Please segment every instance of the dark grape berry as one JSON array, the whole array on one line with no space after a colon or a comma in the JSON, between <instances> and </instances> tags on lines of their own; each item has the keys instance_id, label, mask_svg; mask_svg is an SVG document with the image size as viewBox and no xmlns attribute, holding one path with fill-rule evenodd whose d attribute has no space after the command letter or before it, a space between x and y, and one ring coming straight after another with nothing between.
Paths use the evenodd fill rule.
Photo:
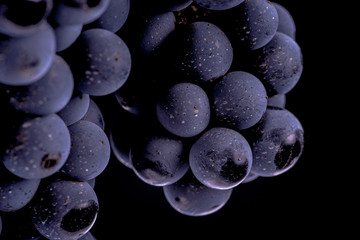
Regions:
<instances>
[{"instance_id":1,"label":"dark grape berry","mask_svg":"<svg viewBox=\"0 0 360 240\"><path fill-rule=\"evenodd\" d=\"M51 11L53 7L53 0L22 0L18 1L10 0L5 1L0 1L0 33L10 36L15 37L23 36L32 33L46 23L47 18Z\"/></svg>"},{"instance_id":2,"label":"dark grape berry","mask_svg":"<svg viewBox=\"0 0 360 240\"><path fill-rule=\"evenodd\" d=\"M251 64L249 71L260 79L263 83L267 91L270 96L277 94L285 94L294 88L301 76L303 69L303 62L301 49L293 39L284 33L277 32L271 41L265 46L252 52L249 61Z\"/></svg>"},{"instance_id":3,"label":"dark grape berry","mask_svg":"<svg viewBox=\"0 0 360 240\"><path fill-rule=\"evenodd\" d=\"M178 180L185 174L189 167L187 154L183 141L164 136L153 136L144 138L143 141L136 142L131 146L130 157L134 172L136 173L138 177L148 184L156 186L163 186L174 183Z\"/></svg>"},{"instance_id":4,"label":"dark grape berry","mask_svg":"<svg viewBox=\"0 0 360 240\"><path fill-rule=\"evenodd\" d=\"M268 106L273 107L281 108L285 108L286 102L286 95L284 94L278 94L274 95L268 98Z\"/></svg>"},{"instance_id":5,"label":"dark grape berry","mask_svg":"<svg viewBox=\"0 0 360 240\"><path fill-rule=\"evenodd\" d=\"M245 1L243 0L193 0L202 7L213 10L226 10L235 7Z\"/></svg>"},{"instance_id":6,"label":"dark grape berry","mask_svg":"<svg viewBox=\"0 0 360 240\"><path fill-rule=\"evenodd\" d=\"M200 87L192 83L178 83L169 88L159 99L156 106L156 112L159 121L165 129L174 134L181 137L192 137L200 133L208 126L210 119L210 105L208 97L205 91Z\"/></svg>"},{"instance_id":7,"label":"dark grape berry","mask_svg":"<svg viewBox=\"0 0 360 240\"><path fill-rule=\"evenodd\" d=\"M95 0L89 1L91 0L56 0L54 5L54 9L51 15L51 19L60 25L86 24L94 21L100 17L104 13L108 6L111 0Z\"/></svg>"},{"instance_id":8,"label":"dark grape berry","mask_svg":"<svg viewBox=\"0 0 360 240\"><path fill-rule=\"evenodd\" d=\"M11 85L26 85L34 82L44 76L51 66L55 53L56 44L54 31L49 24L42 24L36 31L28 35L17 37L10 37L0 34L0 83Z\"/></svg>"},{"instance_id":9,"label":"dark grape berry","mask_svg":"<svg viewBox=\"0 0 360 240\"><path fill-rule=\"evenodd\" d=\"M54 24L53 27L55 32L56 40L56 52L59 52L64 50L71 46L77 39L80 35L83 29L83 24L63 25L58 25Z\"/></svg>"},{"instance_id":10,"label":"dark grape berry","mask_svg":"<svg viewBox=\"0 0 360 240\"><path fill-rule=\"evenodd\" d=\"M302 154L304 145L304 131L300 122L292 113L285 109L273 108L268 108L264 115L263 119L257 124L248 130L248 132L244 133L248 140L251 146L253 154L253 163L251 172L260 176L270 177L284 173L293 167Z\"/></svg>"},{"instance_id":11,"label":"dark grape berry","mask_svg":"<svg viewBox=\"0 0 360 240\"><path fill-rule=\"evenodd\" d=\"M11 126L14 130L9 137L9 142L7 142L1 155L2 160L6 168L12 173L22 178L29 179L36 179L48 177L58 171L64 164L70 152L70 135L67 127L62 119L57 114L51 114L44 116L24 119L19 125Z\"/></svg>"},{"instance_id":12,"label":"dark grape berry","mask_svg":"<svg viewBox=\"0 0 360 240\"><path fill-rule=\"evenodd\" d=\"M104 29L97 28L86 30L80 35L78 44L80 55L79 63L74 68L80 73L79 76L78 89L84 93L95 96L103 96L114 92L120 88L125 82L130 74L131 60L130 52L124 41L114 33Z\"/></svg>"},{"instance_id":13,"label":"dark grape berry","mask_svg":"<svg viewBox=\"0 0 360 240\"><path fill-rule=\"evenodd\" d=\"M90 96L87 94L85 94L75 90L69 102L57 113L63 120L67 126L68 126L82 119L88 111L90 103Z\"/></svg>"},{"instance_id":14,"label":"dark grape berry","mask_svg":"<svg viewBox=\"0 0 360 240\"><path fill-rule=\"evenodd\" d=\"M223 207L229 199L232 193L232 189L221 190L207 187L197 180L190 170L180 180L172 184L163 187L164 194L166 199L173 208L177 211L185 215L190 216L203 216L211 214L217 211Z\"/></svg>"},{"instance_id":15,"label":"dark grape berry","mask_svg":"<svg viewBox=\"0 0 360 240\"><path fill-rule=\"evenodd\" d=\"M128 17L130 10L130 0L110 0L110 2L104 13L97 19L91 23L92 27L105 29L115 33L116 32L120 30L121 28L125 23Z\"/></svg>"},{"instance_id":16,"label":"dark grape berry","mask_svg":"<svg viewBox=\"0 0 360 240\"><path fill-rule=\"evenodd\" d=\"M277 11L279 20L279 23L277 31L280 32L287 34L289 36L294 39L296 38L296 26L293 18L289 11L283 6L278 3L273 2L272 5L274 5Z\"/></svg>"},{"instance_id":17,"label":"dark grape berry","mask_svg":"<svg viewBox=\"0 0 360 240\"><path fill-rule=\"evenodd\" d=\"M16 176L12 174L6 169L2 166L0 166L0 212L11 212L16 211L22 208L27 205L34 196L37 190L40 183L40 179L23 179Z\"/></svg>"},{"instance_id":18,"label":"dark grape berry","mask_svg":"<svg viewBox=\"0 0 360 240\"><path fill-rule=\"evenodd\" d=\"M66 240L74 240L79 238L88 232L96 220L99 208L98 200L95 192L87 182L57 180L49 183L41 189L31 208L32 221L38 231L44 236L49 239Z\"/></svg>"},{"instance_id":19,"label":"dark grape berry","mask_svg":"<svg viewBox=\"0 0 360 240\"><path fill-rule=\"evenodd\" d=\"M40 115L45 115L58 112L70 101L74 87L74 81L72 73L67 63L59 56L55 55L52 65L45 75L35 82L25 86L14 86L4 87L5 94L9 102L16 110L31 114Z\"/></svg>"},{"instance_id":20,"label":"dark grape berry","mask_svg":"<svg viewBox=\"0 0 360 240\"><path fill-rule=\"evenodd\" d=\"M146 19L146 23L144 28L142 32L140 43L141 50L146 54L148 54L156 50L164 41L175 29L175 17L173 12L165 12L167 13L162 13L154 15Z\"/></svg>"},{"instance_id":21,"label":"dark grape berry","mask_svg":"<svg viewBox=\"0 0 360 240\"><path fill-rule=\"evenodd\" d=\"M215 127L205 132L191 147L189 161L191 169L197 179L203 184L211 188L222 189L229 189L235 187L243 181L249 173L252 165L252 153L248 142L241 134L231 129L220 127Z\"/></svg>"},{"instance_id":22,"label":"dark grape berry","mask_svg":"<svg viewBox=\"0 0 360 240\"><path fill-rule=\"evenodd\" d=\"M267 94L265 88L259 79L249 73L240 71L235 71L226 74L215 86L212 91L212 106L214 110L215 118L223 124L236 130L240 130L248 128L256 124L261 118L266 110L267 104Z\"/></svg>"},{"instance_id":23,"label":"dark grape berry","mask_svg":"<svg viewBox=\"0 0 360 240\"><path fill-rule=\"evenodd\" d=\"M110 144L106 134L99 126L91 122L82 120L73 124L68 127L71 138L71 147L69 155L66 162L59 171L78 180L88 180L96 177L104 171L110 159Z\"/></svg>"},{"instance_id":24,"label":"dark grape berry","mask_svg":"<svg viewBox=\"0 0 360 240\"><path fill-rule=\"evenodd\" d=\"M93 100L90 98L88 109L84 116L80 119L83 120L84 120L92 122L99 126L101 129L105 130L105 120L101 110L94 100Z\"/></svg>"},{"instance_id":25,"label":"dark grape berry","mask_svg":"<svg viewBox=\"0 0 360 240\"><path fill-rule=\"evenodd\" d=\"M185 26L184 31L180 34L178 43L173 47L178 50L178 56L176 56L176 66L187 78L200 83L212 81L219 77L224 75L229 69L232 63L233 57L233 50L230 41L222 30L215 25L207 22L195 22Z\"/></svg>"}]
</instances>

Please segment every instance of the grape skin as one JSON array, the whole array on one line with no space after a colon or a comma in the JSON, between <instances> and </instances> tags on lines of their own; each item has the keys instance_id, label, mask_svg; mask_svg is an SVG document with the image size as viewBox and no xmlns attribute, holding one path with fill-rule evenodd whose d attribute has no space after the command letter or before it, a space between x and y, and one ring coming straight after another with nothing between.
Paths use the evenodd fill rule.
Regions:
<instances>
[{"instance_id":1,"label":"grape skin","mask_svg":"<svg viewBox=\"0 0 360 240\"><path fill-rule=\"evenodd\" d=\"M231 129L220 127L216 127L208 130L193 144L190 150L189 161L191 170L197 179L203 184L211 188L220 189L229 189L235 187L243 181L249 173L252 165L252 153L248 142L241 134Z\"/></svg>"},{"instance_id":2,"label":"grape skin","mask_svg":"<svg viewBox=\"0 0 360 240\"><path fill-rule=\"evenodd\" d=\"M205 91L200 87L191 83L178 83L169 88L159 99L156 106L156 113L159 121L163 127L173 134L182 137L193 137L200 133L208 126L210 119L210 105L208 97Z\"/></svg>"}]
</instances>

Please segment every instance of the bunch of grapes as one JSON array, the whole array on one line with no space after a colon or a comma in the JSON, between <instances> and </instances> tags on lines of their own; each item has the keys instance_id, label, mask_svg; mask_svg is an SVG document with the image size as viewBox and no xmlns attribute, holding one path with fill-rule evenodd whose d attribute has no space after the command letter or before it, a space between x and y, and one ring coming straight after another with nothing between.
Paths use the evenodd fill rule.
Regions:
<instances>
[{"instance_id":1,"label":"bunch of grapes","mask_svg":"<svg viewBox=\"0 0 360 240\"><path fill-rule=\"evenodd\" d=\"M1 138L0 145L0 239L96 239L89 233L96 220L100 205L94 189L95 180L107 167L112 152L117 159L147 184L163 188L164 196L175 210L188 216L204 216L219 210L229 200L233 188L258 178L276 176L290 170L300 157L304 146L304 132L299 120L285 108L286 94L294 88L300 78L303 67L302 52L295 39L296 28L290 13L279 4L263 0L131 0L0 0L0 105L6 115L0 118ZM113 99L119 109L107 108Z\"/></svg>"}]
</instances>

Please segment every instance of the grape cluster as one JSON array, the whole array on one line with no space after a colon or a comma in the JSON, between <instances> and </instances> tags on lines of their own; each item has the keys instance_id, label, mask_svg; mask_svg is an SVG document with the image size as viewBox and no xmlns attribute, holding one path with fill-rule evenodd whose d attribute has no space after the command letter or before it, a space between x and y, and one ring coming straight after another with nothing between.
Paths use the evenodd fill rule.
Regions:
<instances>
[{"instance_id":1,"label":"grape cluster","mask_svg":"<svg viewBox=\"0 0 360 240\"><path fill-rule=\"evenodd\" d=\"M264 0L173 0L98 0L94 1L76 0L0 0L0 105L6 114L0 120L0 129L3 136L0 141L0 239L95 239L90 232L99 212L99 202L94 189L95 178L105 171L112 154L147 184L163 188L165 198L174 209L183 214L191 216L208 215L220 209L228 200L234 187L261 177L276 176L289 170L301 156L304 145L304 132L300 122L285 106L286 94L294 88L300 78L303 67L301 50L295 40L295 24L289 12L281 5ZM108 110L109 100L114 101L119 108Z\"/></svg>"}]
</instances>

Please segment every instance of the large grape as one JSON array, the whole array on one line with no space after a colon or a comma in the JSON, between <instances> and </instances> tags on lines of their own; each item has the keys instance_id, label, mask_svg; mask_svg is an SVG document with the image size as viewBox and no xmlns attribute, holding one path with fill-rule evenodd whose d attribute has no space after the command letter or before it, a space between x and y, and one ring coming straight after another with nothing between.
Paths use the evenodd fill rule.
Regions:
<instances>
[{"instance_id":1,"label":"large grape","mask_svg":"<svg viewBox=\"0 0 360 240\"><path fill-rule=\"evenodd\" d=\"M69 130L71 138L71 147L69 155L66 162L60 170L60 172L79 180L89 180L96 177L102 173L108 164L110 157L110 143L104 131L96 124L85 120L81 120L69 126Z\"/></svg>"},{"instance_id":2,"label":"large grape","mask_svg":"<svg viewBox=\"0 0 360 240\"><path fill-rule=\"evenodd\" d=\"M39 28L46 22L47 18L51 11L53 7L53 0L21 0L19 1L13 0L0 1L0 34L3 34L14 37L24 36L25 35L30 34L35 31Z\"/></svg>"},{"instance_id":3,"label":"large grape","mask_svg":"<svg viewBox=\"0 0 360 240\"><path fill-rule=\"evenodd\" d=\"M78 89L84 93L96 96L103 96L114 92L120 88L125 82L130 74L131 64L131 56L128 48L124 41L114 33L104 29L95 28L84 31L80 36L77 47L78 47L79 55L78 63L74 65L74 69L79 73Z\"/></svg>"},{"instance_id":4,"label":"large grape","mask_svg":"<svg viewBox=\"0 0 360 240\"><path fill-rule=\"evenodd\" d=\"M35 82L25 86L13 86L3 87L9 102L16 110L37 115L45 115L58 112L66 106L70 100L73 93L74 85L74 81L72 73L67 63L59 56L55 55L52 65L45 75L40 79Z\"/></svg>"},{"instance_id":5,"label":"large grape","mask_svg":"<svg viewBox=\"0 0 360 240\"><path fill-rule=\"evenodd\" d=\"M0 83L11 85L26 85L34 82L44 76L51 66L54 56L55 56L56 44L54 31L50 25L46 23L41 25L38 29L31 34L19 37L9 37L5 35L0 35Z\"/></svg>"},{"instance_id":6,"label":"large grape","mask_svg":"<svg viewBox=\"0 0 360 240\"><path fill-rule=\"evenodd\" d=\"M220 127L216 127L208 130L192 145L189 159L190 167L196 178L203 184L211 188L222 189L229 189L235 187L243 181L249 173L252 165L253 158L250 146L246 139L239 133L231 129Z\"/></svg>"},{"instance_id":7,"label":"large grape","mask_svg":"<svg viewBox=\"0 0 360 240\"><path fill-rule=\"evenodd\" d=\"M251 52L248 62L251 63L249 71L260 79L263 83L267 91L270 96L277 94L285 94L292 90L300 79L303 69L303 61L301 49L297 43L289 36L283 33L277 32L271 41L263 47Z\"/></svg>"},{"instance_id":8,"label":"large grape","mask_svg":"<svg viewBox=\"0 0 360 240\"><path fill-rule=\"evenodd\" d=\"M208 97L205 91L200 87L192 83L179 83L174 85L160 97L156 106L156 112L159 121L165 129L174 134L181 137L192 137L200 133L208 126L210 119L210 105Z\"/></svg>"},{"instance_id":9,"label":"large grape","mask_svg":"<svg viewBox=\"0 0 360 240\"><path fill-rule=\"evenodd\" d=\"M131 145L130 156L133 169L139 178L151 185L158 186L164 186L173 183L178 180L184 175L188 168L188 159L185 147L182 141L164 136L151 136L143 139L143 141L139 141Z\"/></svg>"},{"instance_id":10,"label":"large grape","mask_svg":"<svg viewBox=\"0 0 360 240\"><path fill-rule=\"evenodd\" d=\"M259 121L265 112L267 105L267 94L265 88L259 79L249 73L240 71L235 71L227 74L216 84L212 91L212 105L216 119L226 126L239 130L245 129L251 127Z\"/></svg>"},{"instance_id":11,"label":"large grape","mask_svg":"<svg viewBox=\"0 0 360 240\"><path fill-rule=\"evenodd\" d=\"M251 171L252 172L260 176L270 177L279 175L287 171L293 167L302 154L304 146L304 131L302 126L298 119L292 113L285 109L273 108L268 108L262 120L244 133L248 140L251 146L253 155L253 163Z\"/></svg>"},{"instance_id":12,"label":"large grape","mask_svg":"<svg viewBox=\"0 0 360 240\"><path fill-rule=\"evenodd\" d=\"M57 180L48 183L44 186L32 205L31 212L33 223L38 231L47 238L51 240L76 240L88 232L92 227L96 220L99 209L99 203L95 192L87 182L68 181L62 180Z\"/></svg>"},{"instance_id":13,"label":"large grape","mask_svg":"<svg viewBox=\"0 0 360 240\"><path fill-rule=\"evenodd\" d=\"M207 22L195 22L185 26L183 31L179 35L179 41L176 46L172 46L177 50L178 54L176 57L176 66L182 73L186 77L194 81L202 83L215 80L217 78L224 75L229 69L232 63L233 57L233 49L229 40L223 31L215 25Z\"/></svg>"},{"instance_id":14,"label":"large grape","mask_svg":"<svg viewBox=\"0 0 360 240\"><path fill-rule=\"evenodd\" d=\"M70 135L67 127L62 119L57 114L52 114L33 118L26 118L23 120L18 120L20 124L11 123L8 127L9 129L9 138L2 148L1 157L4 164L7 169L14 174L22 178L29 179L36 179L48 177L58 171L64 164L70 152Z\"/></svg>"},{"instance_id":15,"label":"large grape","mask_svg":"<svg viewBox=\"0 0 360 240\"><path fill-rule=\"evenodd\" d=\"M232 193L232 189L221 190L207 187L197 180L190 170L180 180L172 184L163 187L164 194L166 199L173 208L177 211L185 215L190 216L203 216L211 214L217 211L223 207L229 199Z\"/></svg>"}]
</instances>

